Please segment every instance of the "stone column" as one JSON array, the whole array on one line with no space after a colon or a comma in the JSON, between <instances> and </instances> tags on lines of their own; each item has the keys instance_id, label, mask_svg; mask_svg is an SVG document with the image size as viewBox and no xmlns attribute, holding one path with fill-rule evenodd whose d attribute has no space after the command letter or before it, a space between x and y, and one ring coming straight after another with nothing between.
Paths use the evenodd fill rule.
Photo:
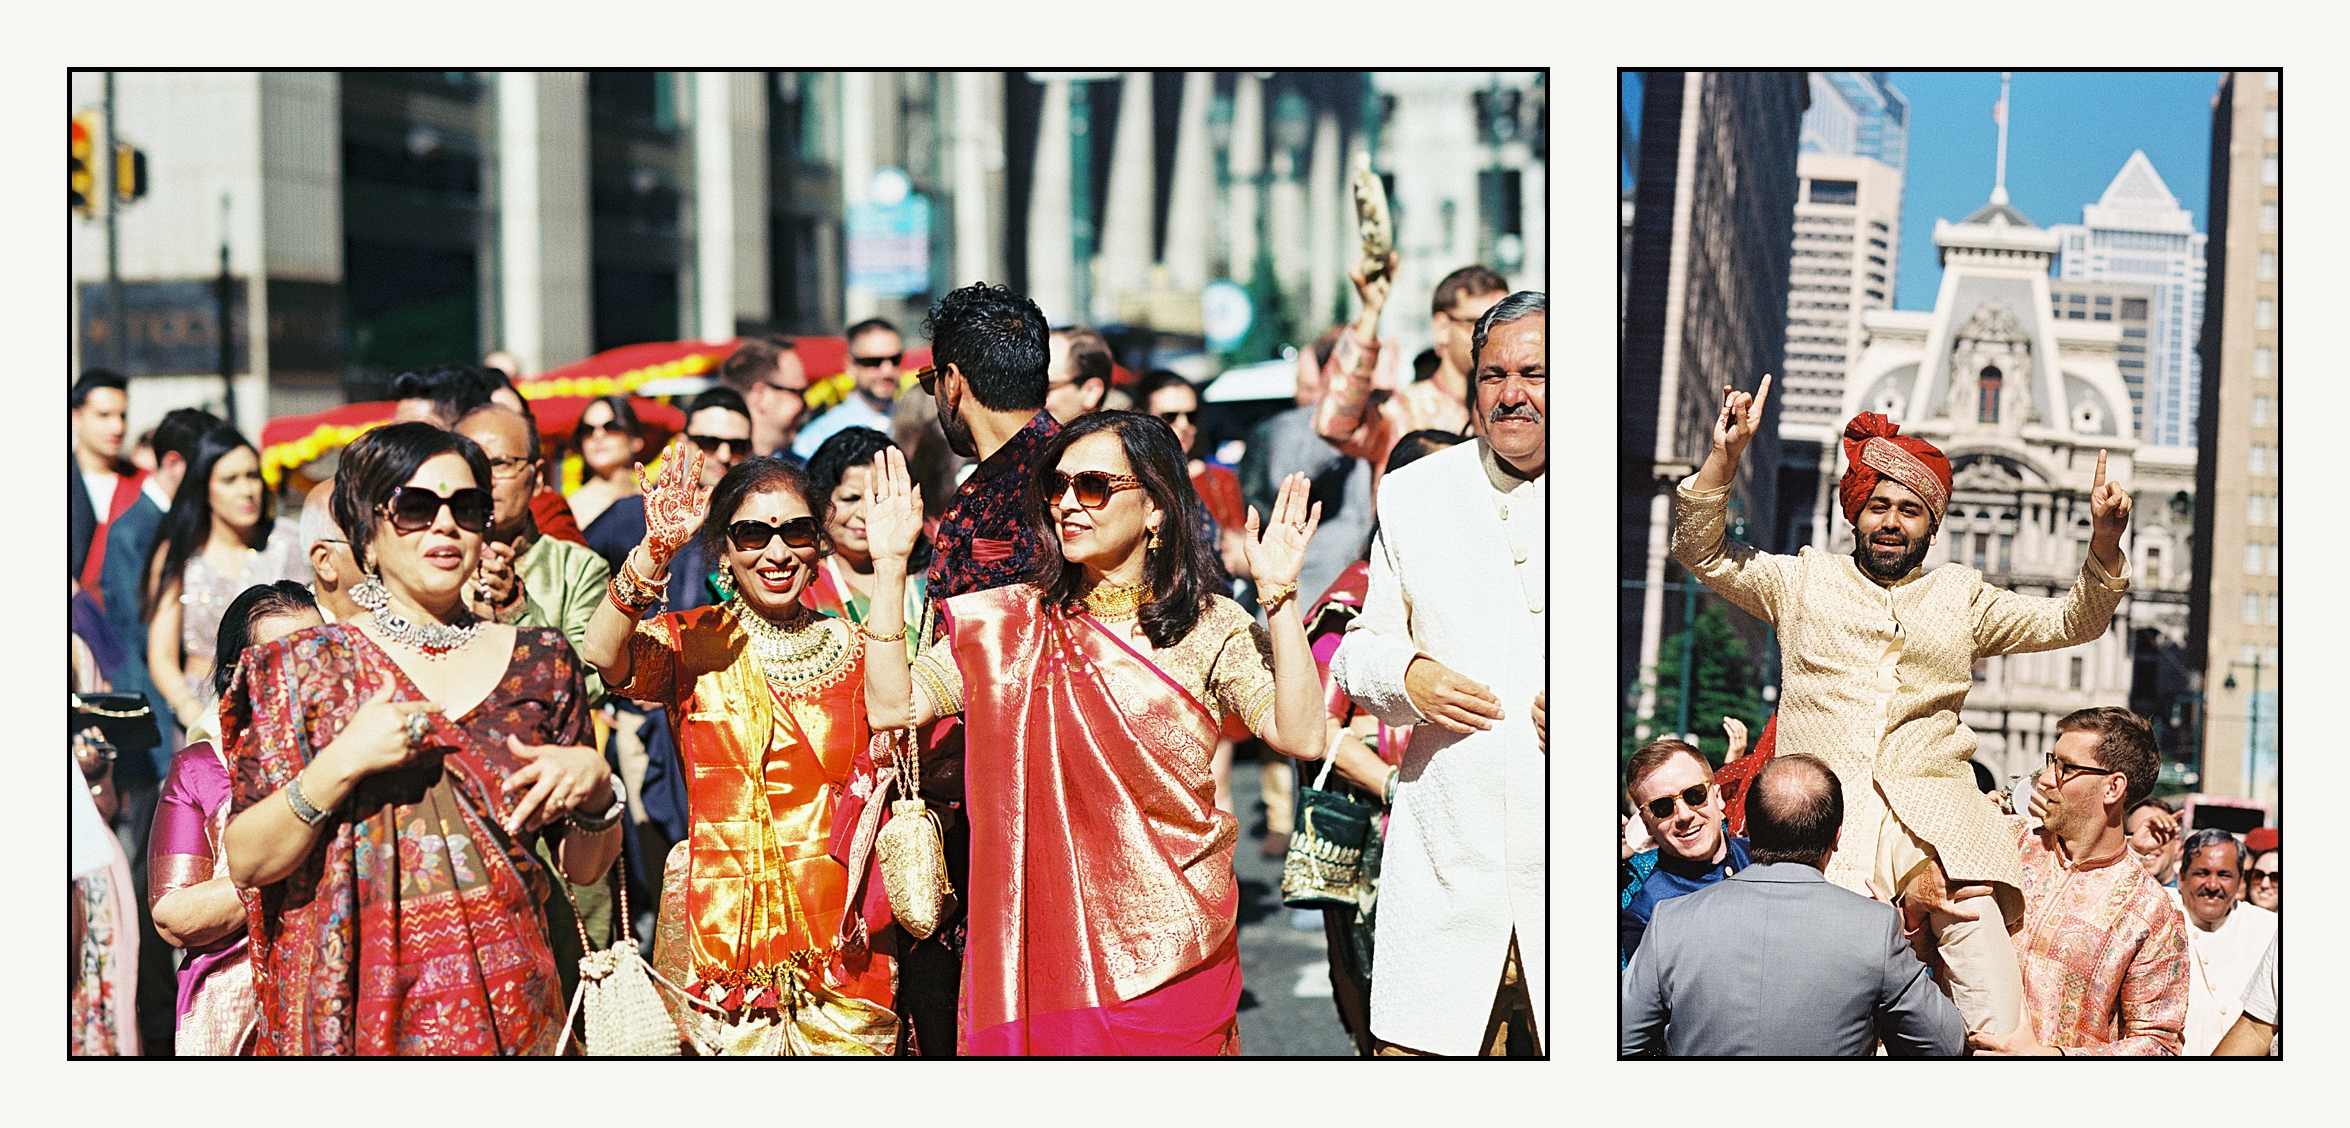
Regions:
<instances>
[{"instance_id":1,"label":"stone column","mask_svg":"<svg viewBox=\"0 0 2350 1128\"><path fill-rule=\"evenodd\" d=\"M1337 120L1334 114L1326 111L1318 116L1313 138L1307 185L1310 212L1308 304L1301 329L1315 329L1331 320L1341 293L1353 291L1346 278L1360 241L1346 237L1353 229L1351 196L1346 190L1347 179L1341 167Z\"/></svg>"},{"instance_id":2,"label":"stone column","mask_svg":"<svg viewBox=\"0 0 2350 1128\"><path fill-rule=\"evenodd\" d=\"M1262 172L1265 141L1261 82L1255 74L1244 72L1237 77L1233 105L1233 119L1228 166L1231 181L1229 207L1230 224L1228 277L1245 285L1249 280L1259 248L1258 214L1261 198L1257 178Z\"/></svg>"},{"instance_id":3,"label":"stone column","mask_svg":"<svg viewBox=\"0 0 2350 1128\"><path fill-rule=\"evenodd\" d=\"M766 109L763 72L696 72L693 127L697 303L685 329L702 340L721 341L734 338L737 320L765 321L769 315L768 243L766 205Z\"/></svg>"},{"instance_id":4,"label":"stone column","mask_svg":"<svg viewBox=\"0 0 2350 1128\"><path fill-rule=\"evenodd\" d=\"M954 77L955 115L954 119L955 269L951 285L1004 281L1004 259L1002 238L1004 179L1004 82L1002 74L959 70Z\"/></svg>"},{"instance_id":5,"label":"stone column","mask_svg":"<svg viewBox=\"0 0 2350 1128\"><path fill-rule=\"evenodd\" d=\"M1213 75L1207 71L1186 73L1178 121L1166 240L1161 259L1165 266L1169 284L1177 290L1196 291L1210 280L1215 172L1208 117L1214 94Z\"/></svg>"},{"instance_id":6,"label":"stone column","mask_svg":"<svg viewBox=\"0 0 2350 1128\"><path fill-rule=\"evenodd\" d=\"M1075 85L1066 79L1046 81L1034 163L1027 230L1027 296L1036 302L1050 324L1071 324L1082 312L1075 308L1072 217L1070 107Z\"/></svg>"},{"instance_id":7,"label":"stone column","mask_svg":"<svg viewBox=\"0 0 2350 1128\"><path fill-rule=\"evenodd\" d=\"M1152 81L1150 72L1136 71L1124 75L1106 193L1107 197L1091 316L1095 325L1118 321L1119 296L1149 289L1155 230L1153 108Z\"/></svg>"},{"instance_id":8,"label":"stone column","mask_svg":"<svg viewBox=\"0 0 2350 1128\"><path fill-rule=\"evenodd\" d=\"M872 177L877 168L875 148L876 84L890 77L882 74L853 72L840 74L841 150L840 176L845 220L849 210L868 201ZM845 285L844 326L879 314L880 298L870 291L851 284ZM847 251L842 247L844 271Z\"/></svg>"},{"instance_id":9,"label":"stone column","mask_svg":"<svg viewBox=\"0 0 2350 1128\"><path fill-rule=\"evenodd\" d=\"M589 182L586 79L584 72L499 72L496 85L503 346L532 374L587 357L592 347Z\"/></svg>"}]
</instances>

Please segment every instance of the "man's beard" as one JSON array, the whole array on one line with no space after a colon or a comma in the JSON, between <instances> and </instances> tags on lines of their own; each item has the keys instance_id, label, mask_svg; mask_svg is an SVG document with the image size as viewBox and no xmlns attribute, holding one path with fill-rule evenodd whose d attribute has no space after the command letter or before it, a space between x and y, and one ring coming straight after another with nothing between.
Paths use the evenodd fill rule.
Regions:
<instances>
[{"instance_id":1,"label":"man's beard","mask_svg":"<svg viewBox=\"0 0 2350 1128\"><path fill-rule=\"evenodd\" d=\"M1919 566L1931 545L1931 536L1907 542L1901 555L1890 564L1880 563L1869 538L1859 538L1853 552L1856 562L1865 573L1880 582L1891 582L1901 579Z\"/></svg>"},{"instance_id":2,"label":"man's beard","mask_svg":"<svg viewBox=\"0 0 2350 1128\"><path fill-rule=\"evenodd\" d=\"M961 418L958 409L952 409L941 403L938 415L939 422L950 450L959 457L976 460L979 456L975 435L966 421Z\"/></svg>"}]
</instances>

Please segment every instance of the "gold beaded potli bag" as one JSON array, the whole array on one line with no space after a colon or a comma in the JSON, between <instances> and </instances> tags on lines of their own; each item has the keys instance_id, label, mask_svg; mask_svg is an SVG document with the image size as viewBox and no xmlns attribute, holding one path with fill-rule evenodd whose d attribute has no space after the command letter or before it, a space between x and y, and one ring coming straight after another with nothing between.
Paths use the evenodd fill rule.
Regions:
<instances>
[{"instance_id":1,"label":"gold beaded potli bag","mask_svg":"<svg viewBox=\"0 0 2350 1128\"><path fill-rule=\"evenodd\" d=\"M919 794L920 765L912 728L893 730L888 747L904 797L890 803L890 820L880 829L875 845L890 908L897 923L916 939L928 938L939 926L947 896L954 892L946 873L941 826Z\"/></svg>"},{"instance_id":2,"label":"gold beaded potli bag","mask_svg":"<svg viewBox=\"0 0 2350 1128\"><path fill-rule=\"evenodd\" d=\"M609 949L595 950L581 922L577 904L563 875L551 874L572 904L583 955L578 964L578 982L558 1056L567 1047L580 1013L585 1012L585 1030L581 1046L584 1056L679 1057L686 1034L660 999L656 982L698 1005L710 1006L661 975L646 963L632 931L624 877L617 881L620 936ZM696 1050L708 1053L697 1037Z\"/></svg>"}]
</instances>

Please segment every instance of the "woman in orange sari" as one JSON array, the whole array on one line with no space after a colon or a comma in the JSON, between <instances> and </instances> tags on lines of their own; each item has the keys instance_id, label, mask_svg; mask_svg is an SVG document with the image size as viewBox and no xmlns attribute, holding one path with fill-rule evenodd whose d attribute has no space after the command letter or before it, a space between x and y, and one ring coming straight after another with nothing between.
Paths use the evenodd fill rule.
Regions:
<instances>
[{"instance_id":1,"label":"woman in orange sari","mask_svg":"<svg viewBox=\"0 0 2350 1128\"><path fill-rule=\"evenodd\" d=\"M972 837L961 1047L969 1055L1189 1055L1238 1053L1237 887L1231 870L1239 823L1215 805L1211 765L1222 713L1236 713L1275 750L1309 761L1322 755L1323 703L1297 604L1295 578L1317 519L1302 474L1285 482L1262 540L1251 512L1245 549L1273 624L1269 636L1240 606L1212 591L1217 547L1196 536L1198 507L1179 444L1165 422L1130 412L1100 412L1072 421L1041 452L1027 495L1028 518L1039 537L1058 544L1029 582L952 598L943 605L949 639L909 664L894 646L869 652L867 701L875 728L914 725L959 712L970 730L964 770ZM900 629L899 585L923 510L898 453L887 450L877 466L866 529L877 560L869 631L882 638Z\"/></svg>"},{"instance_id":2,"label":"woman in orange sari","mask_svg":"<svg viewBox=\"0 0 2350 1128\"><path fill-rule=\"evenodd\" d=\"M645 487L647 534L623 562L580 647L614 693L669 708L687 775L690 831L668 857L653 964L705 1005L670 1005L699 1049L725 1055L888 1055L896 1046L895 961L848 910L851 884L847 867L830 853L838 818L854 819L873 788L862 674L870 649L905 654L901 640L869 649L855 624L811 611L800 602L826 547L821 523L811 510L809 481L799 467L773 457L746 458L701 497L701 452L680 443L664 461L660 481ZM671 558L697 531L719 561L722 603L640 620L661 596Z\"/></svg>"}]
</instances>

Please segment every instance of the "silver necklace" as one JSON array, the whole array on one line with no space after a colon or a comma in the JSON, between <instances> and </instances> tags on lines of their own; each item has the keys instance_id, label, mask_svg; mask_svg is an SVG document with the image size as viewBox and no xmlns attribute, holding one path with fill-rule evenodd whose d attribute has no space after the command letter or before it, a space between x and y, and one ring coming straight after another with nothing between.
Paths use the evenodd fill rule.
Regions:
<instances>
[{"instance_id":1,"label":"silver necklace","mask_svg":"<svg viewBox=\"0 0 2350 1128\"><path fill-rule=\"evenodd\" d=\"M413 648L429 659L439 659L468 645L482 628L485 622L460 605L453 624L427 623L419 626L393 608L388 591L376 576L370 575L350 590L352 601L371 613L385 638Z\"/></svg>"}]
</instances>

